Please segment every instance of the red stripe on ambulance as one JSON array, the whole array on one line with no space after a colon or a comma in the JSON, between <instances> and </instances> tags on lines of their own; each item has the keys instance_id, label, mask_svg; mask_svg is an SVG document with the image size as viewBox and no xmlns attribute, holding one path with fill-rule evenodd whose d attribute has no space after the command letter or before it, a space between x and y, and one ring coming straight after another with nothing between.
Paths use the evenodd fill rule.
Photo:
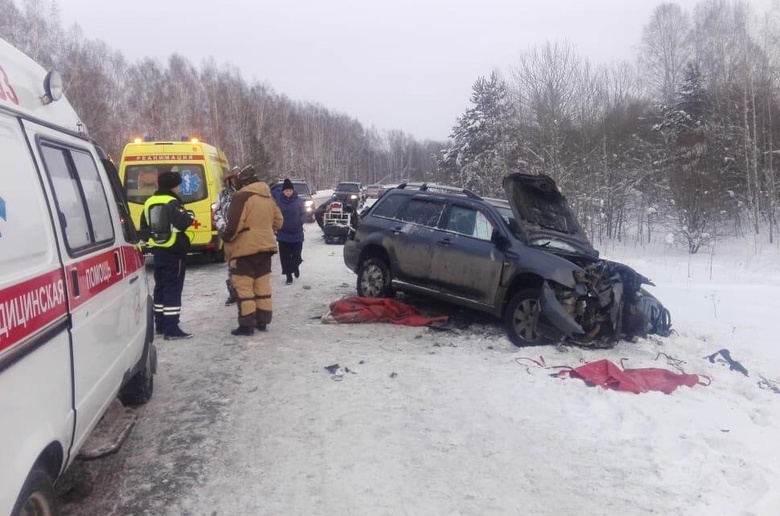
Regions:
<instances>
[{"instance_id":1,"label":"red stripe on ambulance","mask_svg":"<svg viewBox=\"0 0 780 516\"><path fill-rule=\"evenodd\" d=\"M5 289L0 291L0 345L0 354L16 343L37 332L67 313L66 296L64 282L61 269L53 271Z\"/></svg>"},{"instance_id":2,"label":"red stripe on ambulance","mask_svg":"<svg viewBox=\"0 0 780 516\"><path fill-rule=\"evenodd\" d=\"M67 312L66 302L69 297L71 309L76 308L145 266L142 251L132 246L123 246L68 266L68 292L66 293L61 269L56 270L7 288L0 291L0 352L1 353L13 345L40 330ZM78 296L73 284L72 271L75 271L78 284Z\"/></svg>"},{"instance_id":3,"label":"red stripe on ambulance","mask_svg":"<svg viewBox=\"0 0 780 516\"><path fill-rule=\"evenodd\" d=\"M130 247L132 254L124 251L125 247L118 249L112 249L106 252L67 266L67 279L69 287L68 291L71 305L71 309L75 309L89 300L122 280L125 276L134 272L143 266L142 255L138 256L140 252ZM78 286L77 290L73 284L73 274L75 270ZM124 253L124 268L122 257Z\"/></svg>"}]
</instances>

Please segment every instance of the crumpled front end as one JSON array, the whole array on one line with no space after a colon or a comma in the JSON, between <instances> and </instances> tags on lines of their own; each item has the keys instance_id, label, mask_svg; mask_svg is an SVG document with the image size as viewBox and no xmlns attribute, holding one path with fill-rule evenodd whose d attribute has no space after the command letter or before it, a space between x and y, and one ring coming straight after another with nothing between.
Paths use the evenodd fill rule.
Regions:
<instances>
[{"instance_id":1,"label":"crumpled front end","mask_svg":"<svg viewBox=\"0 0 780 516\"><path fill-rule=\"evenodd\" d=\"M605 260L596 260L591 263L584 264L574 273L575 287L571 288L549 281L545 283L540 300L542 314L563 336L585 346L600 347L611 347L618 339L653 334L668 336L671 330L671 321L669 313L658 300L643 288L643 284L652 284L650 280L625 265Z\"/></svg>"}]
</instances>

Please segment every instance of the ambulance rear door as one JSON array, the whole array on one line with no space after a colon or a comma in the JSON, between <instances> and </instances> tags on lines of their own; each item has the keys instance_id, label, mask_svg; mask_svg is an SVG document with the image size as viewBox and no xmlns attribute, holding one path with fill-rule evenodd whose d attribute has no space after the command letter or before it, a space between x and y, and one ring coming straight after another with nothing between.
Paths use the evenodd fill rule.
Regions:
<instances>
[{"instance_id":1,"label":"ambulance rear door","mask_svg":"<svg viewBox=\"0 0 780 516\"><path fill-rule=\"evenodd\" d=\"M51 201L64 269L71 315L74 370L74 391L76 415L74 450L78 450L120 388L124 375L141 359L146 335L146 304L148 291L142 260L130 260L132 247L123 234L119 213L105 170L91 142L32 123L25 123L27 134L39 159Z\"/></svg>"}]
</instances>

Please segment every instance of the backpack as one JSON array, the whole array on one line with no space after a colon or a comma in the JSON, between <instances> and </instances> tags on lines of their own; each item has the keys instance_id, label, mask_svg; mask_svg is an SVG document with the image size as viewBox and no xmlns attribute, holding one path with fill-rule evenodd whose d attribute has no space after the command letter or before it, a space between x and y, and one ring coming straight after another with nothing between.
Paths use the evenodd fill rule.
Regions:
<instances>
[{"instance_id":1,"label":"backpack","mask_svg":"<svg viewBox=\"0 0 780 516\"><path fill-rule=\"evenodd\" d=\"M157 244L164 244L169 241L172 235L170 216L170 212L167 203L161 203L150 206L149 213L149 223L150 239Z\"/></svg>"}]
</instances>

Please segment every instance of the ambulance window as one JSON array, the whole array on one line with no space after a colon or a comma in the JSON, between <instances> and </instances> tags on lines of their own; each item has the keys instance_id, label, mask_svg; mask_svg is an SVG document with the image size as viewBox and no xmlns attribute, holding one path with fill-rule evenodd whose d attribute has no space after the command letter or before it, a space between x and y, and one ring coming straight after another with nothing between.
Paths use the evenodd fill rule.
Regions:
<instances>
[{"instance_id":1,"label":"ambulance window","mask_svg":"<svg viewBox=\"0 0 780 516\"><path fill-rule=\"evenodd\" d=\"M71 150L71 155L76 166L77 173L83 189L94 234L94 241L99 242L113 240L114 234L111 216L104 188L99 176L97 167L91 155L85 152Z\"/></svg>"},{"instance_id":2,"label":"ambulance window","mask_svg":"<svg viewBox=\"0 0 780 516\"><path fill-rule=\"evenodd\" d=\"M42 151L47 170L49 174L56 199L60 222L63 228L68 249L73 250L84 248L91 243L85 205L81 200L77 181L71 176L63 150L43 145Z\"/></svg>"},{"instance_id":3,"label":"ambulance window","mask_svg":"<svg viewBox=\"0 0 780 516\"><path fill-rule=\"evenodd\" d=\"M143 204L157 189L157 178L159 174L168 171L179 172L182 176L179 196L185 204L202 200L208 197L208 187L204 167L199 164L159 164L147 163L142 165L127 166L125 170L125 186L128 200L132 203Z\"/></svg>"},{"instance_id":4,"label":"ambulance window","mask_svg":"<svg viewBox=\"0 0 780 516\"><path fill-rule=\"evenodd\" d=\"M96 245L112 241L114 236L108 205L94 162L87 152L42 143L41 150L45 165L50 178L67 247L70 254L82 254Z\"/></svg>"}]
</instances>

